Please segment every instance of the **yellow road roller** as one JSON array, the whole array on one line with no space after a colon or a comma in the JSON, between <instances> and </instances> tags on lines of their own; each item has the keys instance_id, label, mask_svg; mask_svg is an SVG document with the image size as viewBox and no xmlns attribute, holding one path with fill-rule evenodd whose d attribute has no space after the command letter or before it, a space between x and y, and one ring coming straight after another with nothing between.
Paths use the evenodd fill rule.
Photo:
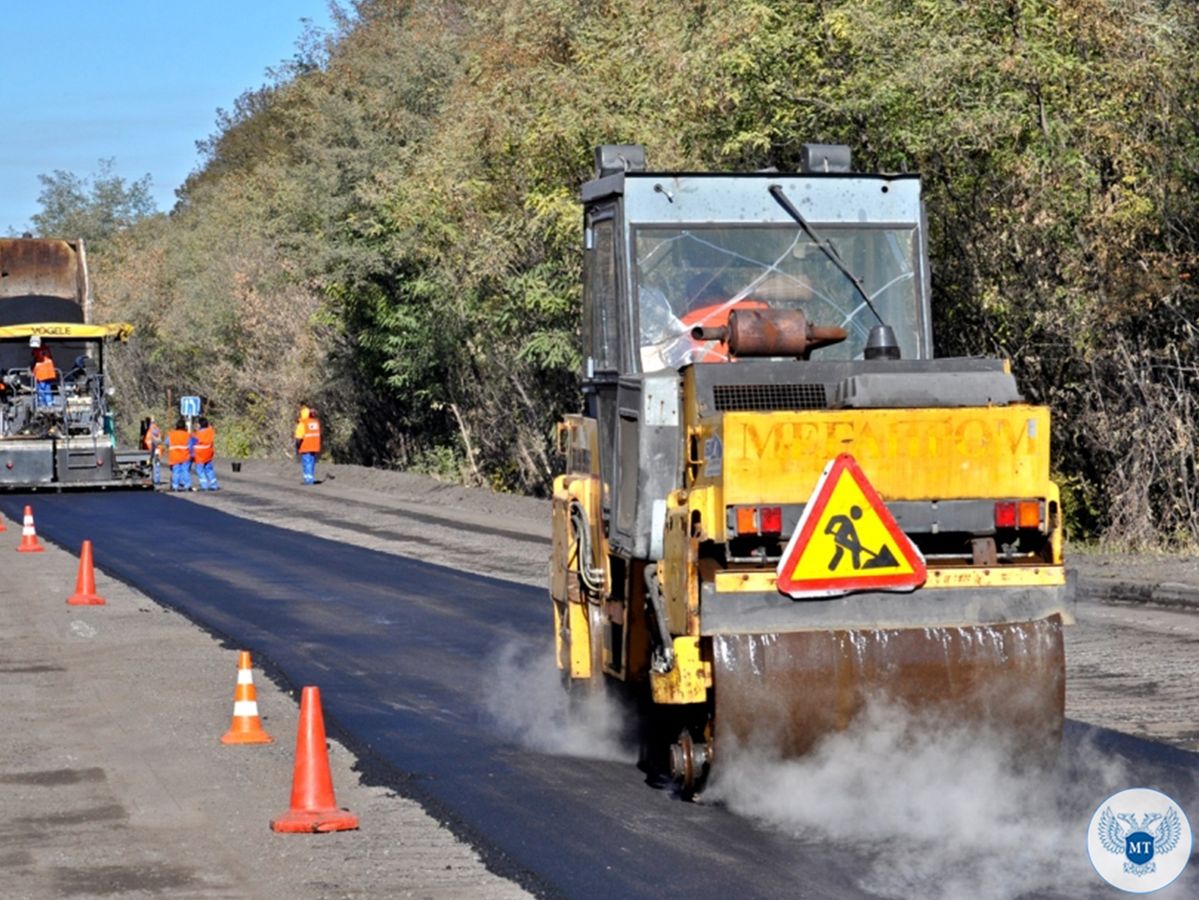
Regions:
<instances>
[{"instance_id":1,"label":"yellow road roller","mask_svg":"<svg viewBox=\"0 0 1199 900\"><path fill-rule=\"evenodd\" d=\"M978 722L1044 751L1060 741L1064 702L1063 625L1072 622L1073 595L1062 561L1063 529L1058 487L1050 480L1050 411L1024 402L1006 359L933 357L926 225L918 175L854 173L848 147L809 144L798 173L653 173L639 145L597 147L595 178L582 187L585 245L583 324L584 410L558 425L565 472L554 479L550 584L557 666L573 692L612 687L635 702L646 763L668 769L685 795L697 792L724 752L759 744L784 757L802 755L876 699L956 722Z\"/></svg>"}]
</instances>

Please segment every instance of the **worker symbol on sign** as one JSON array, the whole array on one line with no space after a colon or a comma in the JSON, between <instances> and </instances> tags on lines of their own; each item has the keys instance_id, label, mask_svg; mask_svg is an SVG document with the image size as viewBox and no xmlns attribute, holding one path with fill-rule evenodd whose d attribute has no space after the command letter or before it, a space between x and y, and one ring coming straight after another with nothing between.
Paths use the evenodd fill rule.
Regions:
<instances>
[{"instance_id":1,"label":"worker symbol on sign","mask_svg":"<svg viewBox=\"0 0 1199 900\"><path fill-rule=\"evenodd\" d=\"M779 591L795 598L836 596L860 590L911 590L925 583L927 572L921 553L902 530L853 457L843 453L825 467L779 562L776 583Z\"/></svg>"},{"instance_id":2,"label":"worker symbol on sign","mask_svg":"<svg viewBox=\"0 0 1199 900\"><path fill-rule=\"evenodd\" d=\"M853 569L876 569L897 566L898 562L887 545L883 544L879 551L871 551L862 546L853 520L861 519L863 512L861 507L853 504L848 515L833 515L825 526L824 532L832 536L836 546L834 555L828 566L828 571L835 571L840 563L844 554L847 550L851 555ZM871 557L864 564L861 559L864 553Z\"/></svg>"}]
</instances>

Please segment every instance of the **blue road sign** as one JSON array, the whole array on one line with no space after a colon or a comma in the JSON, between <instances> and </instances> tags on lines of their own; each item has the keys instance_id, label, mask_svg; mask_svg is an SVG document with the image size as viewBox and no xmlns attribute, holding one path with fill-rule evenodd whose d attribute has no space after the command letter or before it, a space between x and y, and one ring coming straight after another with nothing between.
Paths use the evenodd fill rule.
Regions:
<instances>
[{"instance_id":1,"label":"blue road sign","mask_svg":"<svg viewBox=\"0 0 1199 900\"><path fill-rule=\"evenodd\" d=\"M197 396L185 396L180 398L180 412L183 417L195 417L200 415L201 403L201 398Z\"/></svg>"}]
</instances>

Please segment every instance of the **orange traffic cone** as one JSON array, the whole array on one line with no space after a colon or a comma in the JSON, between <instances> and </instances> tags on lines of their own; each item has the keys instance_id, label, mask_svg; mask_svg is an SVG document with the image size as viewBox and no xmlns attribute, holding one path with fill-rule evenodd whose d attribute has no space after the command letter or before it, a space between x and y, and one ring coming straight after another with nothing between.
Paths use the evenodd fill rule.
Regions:
<instances>
[{"instance_id":1,"label":"orange traffic cone","mask_svg":"<svg viewBox=\"0 0 1199 900\"><path fill-rule=\"evenodd\" d=\"M17 548L18 552L43 552L45 548L39 541L35 529L31 506L27 505L24 508L23 526L21 543Z\"/></svg>"},{"instance_id":2,"label":"orange traffic cone","mask_svg":"<svg viewBox=\"0 0 1199 900\"><path fill-rule=\"evenodd\" d=\"M316 686L305 686L302 692L295 765L290 810L270 823L275 832L309 833L358 829L358 817L348 811L337 807L330 772L319 690Z\"/></svg>"},{"instance_id":3,"label":"orange traffic cone","mask_svg":"<svg viewBox=\"0 0 1199 900\"><path fill-rule=\"evenodd\" d=\"M94 573L92 544L90 540L84 540L81 551L75 593L68 597L66 601L68 605L106 605L105 599L96 593Z\"/></svg>"},{"instance_id":4,"label":"orange traffic cone","mask_svg":"<svg viewBox=\"0 0 1199 900\"><path fill-rule=\"evenodd\" d=\"M0 533L6 532L7 530L3 516L0 516Z\"/></svg>"},{"instance_id":5,"label":"orange traffic cone","mask_svg":"<svg viewBox=\"0 0 1199 900\"><path fill-rule=\"evenodd\" d=\"M273 738L263 728L260 721L252 675L251 656L248 651L240 651L234 701L234 710L230 730L219 740L226 744L261 744L273 742Z\"/></svg>"}]
</instances>

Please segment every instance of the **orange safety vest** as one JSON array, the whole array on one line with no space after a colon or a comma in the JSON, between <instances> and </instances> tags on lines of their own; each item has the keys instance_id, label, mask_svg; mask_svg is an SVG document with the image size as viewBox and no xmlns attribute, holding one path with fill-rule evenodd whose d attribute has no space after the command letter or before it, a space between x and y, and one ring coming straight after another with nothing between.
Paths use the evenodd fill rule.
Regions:
<instances>
[{"instance_id":1,"label":"orange safety vest","mask_svg":"<svg viewBox=\"0 0 1199 900\"><path fill-rule=\"evenodd\" d=\"M55 380L57 374L55 365L48 351L40 349L35 353L33 369L33 374L36 381L42 382Z\"/></svg>"},{"instance_id":2,"label":"orange safety vest","mask_svg":"<svg viewBox=\"0 0 1199 900\"><path fill-rule=\"evenodd\" d=\"M168 456L168 464L173 465L189 462L190 458L188 447L190 435L186 429L172 429L168 434L169 449Z\"/></svg>"},{"instance_id":3,"label":"orange safety vest","mask_svg":"<svg viewBox=\"0 0 1199 900\"><path fill-rule=\"evenodd\" d=\"M207 463L212 461L214 457L214 449L215 429L211 425L195 431L196 444L194 448L194 457L196 463Z\"/></svg>"},{"instance_id":4,"label":"orange safety vest","mask_svg":"<svg viewBox=\"0 0 1199 900\"><path fill-rule=\"evenodd\" d=\"M299 449L299 453L321 453L321 438L322 434L320 420L310 417L299 421L297 432L303 427L303 433Z\"/></svg>"},{"instance_id":5,"label":"orange safety vest","mask_svg":"<svg viewBox=\"0 0 1199 900\"><path fill-rule=\"evenodd\" d=\"M145 440L142 442L146 449L158 457L162 457L162 429L155 425L151 425L146 430Z\"/></svg>"}]
</instances>

